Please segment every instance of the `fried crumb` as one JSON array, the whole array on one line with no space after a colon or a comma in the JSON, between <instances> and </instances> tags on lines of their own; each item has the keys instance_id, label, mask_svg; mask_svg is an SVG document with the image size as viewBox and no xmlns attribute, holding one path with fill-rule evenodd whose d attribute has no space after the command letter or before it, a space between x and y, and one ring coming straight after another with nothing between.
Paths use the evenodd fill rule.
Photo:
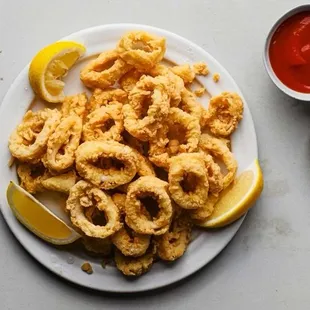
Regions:
<instances>
[{"instance_id":1,"label":"fried crumb","mask_svg":"<svg viewBox=\"0 0 310 310\"><path fill-rule=\"evenodd\" d=\"M201 97L205 94L206 90L204 87L201 87L197 89L194 91L194 93L197 97Z\"/></svg>"},{"instance_id":2,"label":"fried crumb","mask_svg":"<svg viewBox=\"0 0 310 310\"><path fill-rule=\"evenodd\" d=\"M216 84L220 79L220 75L218 73L214 73L213 76L213 80Z\"/></svg>"},{"instance_id":3,"label":"fried crumb","mask_svg":"<svg viewBox=\"0 0 310 310\"><path fill-rule=\"evenodd\" d=\"M82 271L86 272L88 274L92 274L93 272L93 270L91 264L87 262L86 262L84 263L83 263L81 267Z\"/></svg>"},{"instance_id":4,"label":"fried crumb","mask_svg":"<svg viewBox=\"0 0 310 310\"><path fill-rule=\"evenodd\" d=\"M209 70L207 64L206 64L202 62L198 62L193 65L193 71L196 72L194 73L198 75L207 76L209 74Z\"/></svg>"}]
</instances>

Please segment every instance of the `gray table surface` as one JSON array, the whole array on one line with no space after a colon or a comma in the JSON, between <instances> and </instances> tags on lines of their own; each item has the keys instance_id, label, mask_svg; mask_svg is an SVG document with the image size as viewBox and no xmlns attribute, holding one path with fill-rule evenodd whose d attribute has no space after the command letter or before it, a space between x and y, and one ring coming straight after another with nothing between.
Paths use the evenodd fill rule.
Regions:
<instances>
[{"instance_id":1,"label":"gray table surface","mask_svg":"<svg viewBox=\"0 0 310 310\"><path fill-rule=\"evenodd\" d=\"M217 58L229 71L235 79L246 97L254 119L259 143L260 158L265 176L265 189L261 198L248 216L234 239L222 253L210 264L192 276L178 284L158 291L131 296L110 295L84 290L66 283L43 268L20 246L1 218L0 222L0 310L34 309L77 309L214 309L269 309L309 309L310 271L309 267L310 249L310 207L309 203L310 175L310 105L292 100L276 89L265 72L262 61L262 52L266 34L275 20L288 9L305 1L297 0L223 0L219 1L189 0L176 1L158 0L112 0L84 1L80 0L26 1L0 1L0 102L17 75L39 49L45 45L75 31L95 25L122 22L149 24L170 30L197 43Z\"/></svg>"}]
</instances>

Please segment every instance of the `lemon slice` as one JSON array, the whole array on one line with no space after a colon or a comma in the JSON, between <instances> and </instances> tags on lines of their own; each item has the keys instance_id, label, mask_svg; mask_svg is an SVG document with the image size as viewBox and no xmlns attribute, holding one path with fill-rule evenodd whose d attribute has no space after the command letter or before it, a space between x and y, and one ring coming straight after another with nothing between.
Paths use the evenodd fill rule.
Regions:
<instances>
[{"instance_id":1,"label":"lemon slice","mask_svg":"<svg viewBox=\"0 0 310 310\"><path fill-rule=\"evenodd\" d=\"M42 239L50 243L57 245L64 245L72 243L81 237L78 233L53 214L51 211L31 195L18 185L11 181L7 189L7 200L16 218L33 233Z\"/></svg>"},{"instance_id":2,"label":"lemon slice","mask_svg":"<svg viewBox=\"0 0 310 310\"><path fill-rule=\"evenodd\" d=\"M77 60L84 54L86 50L84 46L78 43L71 41L60 41L47 46L38 52L38 53L33 59L30 65L28 74L30 83L35 93L41 98L48 102L55 103L62 102L64 99L64 93L63 91L65 84L62 79Z\"/></svg>"},{"instance_id":3,"label":"lemon slice","mask_svg":"<svg viewBox=\"0 0 310 310\"><path fill-rule=\"evenodd\" d=\"M211 216L205 222L197 222L197 225L208 228L217 228L225 226L235 221L247 212L259 197L263 189L263 175L258 160L255 160L248 169L241 173L241 175L237 178L235 182L221 193L219 199Z\"/></svg>"}]
</instances>

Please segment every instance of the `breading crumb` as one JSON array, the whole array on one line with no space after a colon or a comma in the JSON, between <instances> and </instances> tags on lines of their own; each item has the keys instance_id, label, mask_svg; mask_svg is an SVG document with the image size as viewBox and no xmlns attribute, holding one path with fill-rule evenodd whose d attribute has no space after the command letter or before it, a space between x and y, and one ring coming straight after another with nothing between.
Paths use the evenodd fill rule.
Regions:
<instances>
[{"instance_id":1,"label":"breading crumb","mask_svg":"<svg viewBox=\"0 0 310 310\"><path fill-rule=\"evenodd\" d=\"M198 62L198 63L193 64L193 71L196 72L194 73L198 75L207 76L209 74L209 70L207 64L206 64L202 62Z\"/></svg>"},{"instance_id":2,"label":"breading crumb","mask_svg":"<svg viewBox=\"0 0 310 310\"><path fill-rule=\"evenodd\" d=\"M198 97L202 97L206 91L207 90L203 87L201 87L197 89L194 91L194 94Z\"/></svg>"},{"instance_id":3,"label":"breading crumb","mask_svg":"<svg viewBox=\"0 0 310 310\"><path fill-rule=\"evenodd\" d=\"M93 270L91 264L87 262L86 262L84 263L83 263L81 267L82 271L86 272L88 274L92 274L93 272Z\"/></svg>"},{"instance_id":4,"label":"breading crumb","mask_svg":"<svg viewBox=\"0 0 310 310\"><path fill-rule=\"evenodd\" d=\"M220 75L218 73L214 73L216 74L213 74L213 80L216 84L220 79Z\"/></svg>"}]
</instances>

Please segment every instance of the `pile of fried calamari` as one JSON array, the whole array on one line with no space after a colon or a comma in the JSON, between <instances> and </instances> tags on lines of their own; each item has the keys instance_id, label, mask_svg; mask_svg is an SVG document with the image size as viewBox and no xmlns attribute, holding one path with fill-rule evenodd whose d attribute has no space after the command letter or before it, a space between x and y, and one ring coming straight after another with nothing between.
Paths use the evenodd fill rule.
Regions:
<instances>
[{"instance_id":1,"label":"pile of fried calamari","mask_svg":"<svg viewBox=\"0 0 310 310\"><path fill-rule=\"evenodd\" d=\"M230 136L236 128L243 115L243 102L236 93L225 92L210 99L208 109L204 109L197 99L205 90L190 91L196 75L208 75L207 65L201 63L169 67L161 63L166 49L165 39L140 31L125 33L114 50L106 51L90 62L80 73L80 80L93 92L89 100L84 93L66 97L60 109L44 109L37 112L28 111L9 139L9 148L12 155L17 161L17 171L21 186L33 194L44 191L59 191L68 195L66 210L74 226L82 234L82 241L87 251L104 256L113 255L116 266L124 275L138 276L149 270L155 260L174 261L183 255L189 244L193 225L199 225L211 215L220 192L233 182L237 168L237 163L230 150Z\"/></svg>"}]
</instances>

